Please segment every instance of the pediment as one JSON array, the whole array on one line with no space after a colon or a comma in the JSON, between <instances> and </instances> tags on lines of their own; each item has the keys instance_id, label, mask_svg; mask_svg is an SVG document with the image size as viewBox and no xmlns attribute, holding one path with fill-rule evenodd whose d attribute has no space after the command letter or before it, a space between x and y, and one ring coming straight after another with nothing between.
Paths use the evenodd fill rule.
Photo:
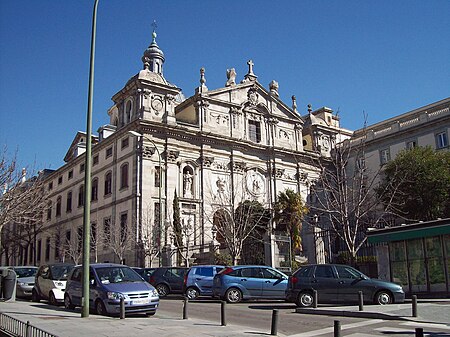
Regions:
<instances>
[{"instance_id":1,"label":"pediment","mask_svg":"<svg viewBox=\"0 0 450 337\"><path fill-rule=\"evenodd\" d=\"M87 136L85 132L79 131L78 131L73 140L64 158L64 162L68 162L77 157L81 154L85 152L86 146L86 138ZM92 139L91 138L92 145L97 144L98 142L98 137L96 136L91 135Z\"/></svg>"}]
</instances>

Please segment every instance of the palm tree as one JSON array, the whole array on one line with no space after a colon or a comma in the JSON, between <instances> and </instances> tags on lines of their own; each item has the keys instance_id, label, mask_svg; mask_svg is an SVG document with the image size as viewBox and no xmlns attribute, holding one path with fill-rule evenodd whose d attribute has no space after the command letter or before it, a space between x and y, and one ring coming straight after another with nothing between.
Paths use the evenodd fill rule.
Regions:
<instances>
[{"instance_id":1,"label":"palm tree","mask_svg":"<svg viewBox=\"0 0 450 337\"><path fill-rule=\"evenodd\" d=\"M290 236L292 244L291 249L291 256L294 257L294 253L302 250L302 242L301 237L302 223L304 215L308 213L308 209L301 198L301 194L288 189L278 194L278 199L274 206L275 212L274 218L277 230L286 232Z\"/></svg>"}]
</instances>

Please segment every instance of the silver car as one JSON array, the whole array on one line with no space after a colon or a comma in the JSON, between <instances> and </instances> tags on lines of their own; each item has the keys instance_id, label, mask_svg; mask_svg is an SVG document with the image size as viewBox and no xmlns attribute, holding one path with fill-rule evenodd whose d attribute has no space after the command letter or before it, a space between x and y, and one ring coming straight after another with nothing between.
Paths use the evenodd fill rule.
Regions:
<instances>
[{"instance_id":1,"label":"silver car","mask_svg":"<svg viewBox=\"0 0 450 337\"><path fill-rule=\"evenodd\" d=\"M39 267L31 266L14 266L9 268L15 271L17 279L16 284L16 296L22 298L31 298L32 294L32 290L35 282L35 276Z\"/></svg>"}]
</instances>

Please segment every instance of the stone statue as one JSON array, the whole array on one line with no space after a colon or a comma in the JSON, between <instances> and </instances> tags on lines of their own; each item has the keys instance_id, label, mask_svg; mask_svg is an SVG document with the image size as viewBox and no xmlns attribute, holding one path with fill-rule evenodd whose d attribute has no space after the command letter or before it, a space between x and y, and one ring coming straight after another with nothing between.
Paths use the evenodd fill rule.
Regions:
<instances>
[{"instance_id":1,"label":"stone statue","mask_svg":"<svg viewBox=\"0 0 450 337\"><path fill-rule=\"evenodd\" d=\"M183 177L184 186L183 191L184 191L183 196L186 197L191 197L192 195L192 190L193 176L187 170Z\"/></svg>"},{"instance_id":2,"label":"stone statue","mask_svg":"<svg viewBox=\"0 0 450 337\"><path fill-rule=\"evenodd\" d=\"M236 73L235 68L230 68L232 69L227 69L227 81L225 85L226 87L231 86L236 84L235 80L236 78Z\"/></svg>"}]
</instances>

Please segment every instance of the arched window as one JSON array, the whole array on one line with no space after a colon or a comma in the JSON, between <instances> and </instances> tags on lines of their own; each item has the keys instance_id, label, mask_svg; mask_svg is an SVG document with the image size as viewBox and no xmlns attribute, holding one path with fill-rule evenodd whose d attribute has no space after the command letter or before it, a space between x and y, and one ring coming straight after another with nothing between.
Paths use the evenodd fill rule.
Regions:
<instances>
[{"instance_id":1,"label":"arched window","mask_svg":"<svg viewBox=\"0 0 450 337\"><path fill-rule=\"evenodd\" d=\"M111 172L107 172L105 176L104 189L104 194L107 195L111 194L112 192L112 174Z\"/></svg>"},{"instance_id":2,"label":"arched window","mask_svg":"<svg viewBox=\"0 0 450 337\"><path fill-rule=\"evenodd\" d=\"M98 178L94 178L92 181L91 192L91 200L93 201L97 201L98 199Z\"/></svg>"},{"instance_id":3,"label":"arched window","mask_svg":"<svg viewBox=\"0 0 450 337\"><path fill-rule=\"evenodd\" d=\"M126 163L122 165L120 169L120 188L127 188L128 186L128 163Z\"/></svg>"}]
</instances>

